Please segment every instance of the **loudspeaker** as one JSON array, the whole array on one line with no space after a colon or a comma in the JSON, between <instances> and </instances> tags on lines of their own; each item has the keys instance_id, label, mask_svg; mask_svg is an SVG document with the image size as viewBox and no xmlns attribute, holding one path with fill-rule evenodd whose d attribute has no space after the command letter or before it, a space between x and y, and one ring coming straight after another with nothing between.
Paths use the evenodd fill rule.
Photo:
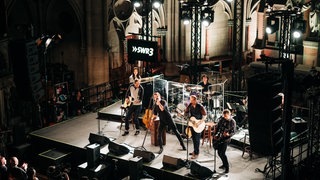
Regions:
<instances>
[{"instance_id":1,"label":"loudspeaker","mask_svg":"<svg viewBox=\"0 0 320 180\"><path fill-rule=\"evenodd\" d=\"M97 166L100 162L100 145L96 143L92 144L91 144L86 147L86 151L87 155L86 154L87 162L87 168L92 168Z\"/></svg>"},{"instance_id":2,"label":"loudspeaker","mask_svg":"<svg viewBox=\"0 0 320 180\"><path fill-rule=\"evenodd\" d=\"M282 117L282 112L281 105L282 101L282 97L278 94L282 92L283 87L281 77L279 74L273 73L264 73L262 74L258 74L249 78L248 81L248 113L250 145L251 150L254 152L262 155L271 156L278 154L283 146L283 131L282 126L283 122Z\"/></svg>"},{"instance_id":3,"label":"loudspeaker","mask_svg":"<svg viewBox=\"0 0 320 180\"><path fill-rule=\"evenodd\" d=\"M143 158L141 157L135 157L131 159L130 158L129 165L129 171L130 179L137 180L141 179L143 177L140 177L144 174L142 173L143 169Z\"/></svg>"},{"instance_id":4,"label":"loudspeaker","mask_svg":"<svg viewBox=\"0 0 320 180\"><path fill-rule=\"evenodd\" d=\"M150 161L154 160L155 156L152 152L146 151L136 149L135 148L133 157L140 156L138 157L142 157L144 162L152 162Z\"/></svg>"},{"instance_id":5,"label":"loudspeaker","mask_svg":"<svg viewBox=\"0 0 320 180\"><path fill-rule=\"evenodd\" d=\"M180 159L173 157L165 155L163 157L163 162L162 160L163 167L173 169L178 169L184 166L185 163L184 162L182 159Z\"/></svg>"},{"instance_id":6,"label":"loudspeaker","mask_svg":"<svg viewBox=\"0 0 320 180\"><path fill-rule=\"evenodd\" d=\"M127 154L131 151L128 148L122 145L120 145L114 142L110 141L108 146L109 152L110 152L115 155L119 155L118 156Z\"/></svg>"},{"instance_id":7,"label":"loudspeaker","mask_svg":"<svg viewBox=\"0 0 320 180\"><path fill-rule=\"evenodd\" d=\"M202 166L199 164L193 161L191 161L190 170L191 170L191 174L197 177L203 179L201 178L206 178L212 175L214 173L211 170L206 167Z\"/></svg>"},{"instance_id":8,"label":"loudspeaker","mask_svg":"<svg viewBox=\"0 0 320 180\"><path fill-rule=\"evenodd\" d=\"M33 100L37 101L44 96L44 90L41 82L40 67L38 57L38 49L35 41L14 40L10 42L9 47L9 56L13 66L14 79L17 89L18 94L22 99L29 100ZM38 88L33 88L36 86Z\"/></svg>"},{"instance_id":9,"label":"loudspeaker","mask_svg":"<svg viewBox=\"0 0 320 180\"><path fill-rule=\"evenodd\" d=\"M103 146L109 143L110 141L110 139L104 136L103 136L96 134L90 133L89 140L90 144L98 143L100 146Z\"/></svg>"}]
</instances>

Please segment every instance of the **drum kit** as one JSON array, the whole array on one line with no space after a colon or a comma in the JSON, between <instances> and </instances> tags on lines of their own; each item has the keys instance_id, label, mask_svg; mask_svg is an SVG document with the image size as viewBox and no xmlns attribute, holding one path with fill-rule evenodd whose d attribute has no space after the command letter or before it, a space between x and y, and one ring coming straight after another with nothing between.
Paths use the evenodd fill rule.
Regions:
<instances>
[{"instance_id":1,"label":"drum kit","mask_svg":"<svg viewBox=\"0 0 320 180\"><path fill-rule=\"evenodd\" d=\"M221 91L217 91L211 90L207 91L203 91L203 87L200 85L195 85L180 83L173 83L171 84L170 84L172 88L172 92L170 93L171 99L172 100L168 100L173 103L174 108L176 111L174 112L180 113L184 112L184 111L189 103L189 98L192 94L193 95L197 96L198 100L198 102L205 106L206 110L207 110L208 118L209 121L214 121L219 117L221 112L221 108L223 105L223 96ZM175 114L174 117L178 117Z\"/></svg>"}]
</instances>

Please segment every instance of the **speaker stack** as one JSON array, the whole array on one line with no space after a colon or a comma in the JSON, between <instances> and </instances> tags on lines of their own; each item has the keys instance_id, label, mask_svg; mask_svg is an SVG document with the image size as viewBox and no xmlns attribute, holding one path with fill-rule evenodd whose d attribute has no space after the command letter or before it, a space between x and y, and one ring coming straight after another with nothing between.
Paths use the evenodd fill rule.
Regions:
<instances>
[{"instance_id":1,"label":"speaker stack","mask_svg":"<svg viewBox=\"0 0 320 180\"><path fill-rule=\"evenodd\" d=\"M100 162L100 145L96 143L92 144L91 144L86 147L87 158L87 162L88 164L87 168L93 168L98 166Z\"/></svg>"}]
</instances>

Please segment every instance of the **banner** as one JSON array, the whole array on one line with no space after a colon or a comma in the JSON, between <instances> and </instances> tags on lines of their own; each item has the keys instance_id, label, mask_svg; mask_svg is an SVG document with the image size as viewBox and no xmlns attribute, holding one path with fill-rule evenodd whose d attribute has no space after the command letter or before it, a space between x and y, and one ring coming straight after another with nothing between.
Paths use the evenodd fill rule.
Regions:
<instances>
[{"instance_id":1,"label":"banner","mask_svg":"<svg viewBox=\"0 0 320 180\"><path fill-rule=\"evenodd\" d=\"M134 64L138 59L138 61L153 62L157 62L158 54L158 49L157 42L155 41L150 41L134 39L129 39L127 40L128 54L128 62L132 64Z\"/></svg>"}]
</instances>

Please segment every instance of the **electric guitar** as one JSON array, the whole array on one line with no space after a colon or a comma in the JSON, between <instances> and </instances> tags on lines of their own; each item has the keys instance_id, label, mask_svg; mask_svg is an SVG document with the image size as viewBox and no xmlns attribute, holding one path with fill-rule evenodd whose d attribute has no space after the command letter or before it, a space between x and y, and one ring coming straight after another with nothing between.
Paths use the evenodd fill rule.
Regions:
<instances>
[{"instance_id":1,"label":"electric guitar","mask_svg":"<svg viewBox=\"0 0 320 180\"><path fill-rule=\"evenodd\" d=\"M216 148L221 144L227 139L230 137L222 135L228 131L224 131L226 132L220 132L216 135L213 137L212 142L213 147Z\"/></svg>"},{"instance_id":2,"label":"electric guitar","mask_svg":"<svg viewBox=\"0 0 320 180\"><path fill-rule=\"evenodd\" d=\"M193 128L196 133L201 133L205 128L205 123L203 120L199 125L199 121L200 121L202 120L197 120L196 118L192 116L189 120L189 121L188 125Z\"/></svg>"}]
</instances>

